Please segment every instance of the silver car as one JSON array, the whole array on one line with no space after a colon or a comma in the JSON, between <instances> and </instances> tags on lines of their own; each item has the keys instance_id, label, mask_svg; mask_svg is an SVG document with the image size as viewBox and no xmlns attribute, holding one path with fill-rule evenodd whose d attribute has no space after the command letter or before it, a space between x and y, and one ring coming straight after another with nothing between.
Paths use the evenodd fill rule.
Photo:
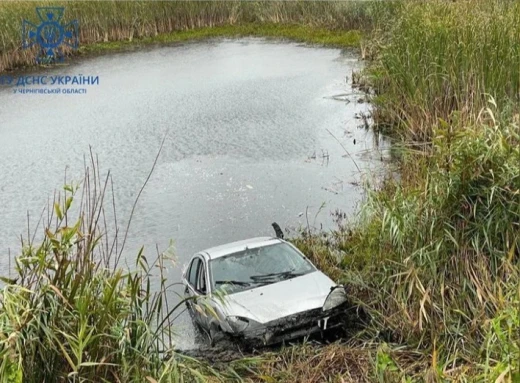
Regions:
<instances>
[{"instance_id":1,"label":"silver car","mask_svg":"<svg viewBox=\"0 0 520 383\"><path fill-rule=\"evenodd\" d=\"M208 336L212 345L222 335L247 341L249 345L278 343L318 332L322 332L343 325L344 315L347 297L344 287L337 285L329 278L315 267L296 247L280 238L260 237L231 243L205 250L195 254L183 273L183 280L186 302L194 320Z\"/></svg>"}]
</instances>

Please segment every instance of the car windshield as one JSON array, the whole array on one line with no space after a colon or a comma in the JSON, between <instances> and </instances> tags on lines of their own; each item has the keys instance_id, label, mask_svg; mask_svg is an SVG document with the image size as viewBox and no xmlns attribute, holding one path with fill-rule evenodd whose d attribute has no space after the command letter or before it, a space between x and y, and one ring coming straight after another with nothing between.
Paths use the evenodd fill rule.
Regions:
<instances>
[{"instance_id":1,"label":"car windshield","mask_svg":"<svg viewBox=\"0 0 520 383\"><path fill-rule=\"evenodd\" d=\"M210 262L211 274L212 290L223 290L228 294L282 281L309 273L316 270L312 264L289 244L283 243L279 243L272 245L249 249L214 259Z\"/></svg>"}]
</instances>

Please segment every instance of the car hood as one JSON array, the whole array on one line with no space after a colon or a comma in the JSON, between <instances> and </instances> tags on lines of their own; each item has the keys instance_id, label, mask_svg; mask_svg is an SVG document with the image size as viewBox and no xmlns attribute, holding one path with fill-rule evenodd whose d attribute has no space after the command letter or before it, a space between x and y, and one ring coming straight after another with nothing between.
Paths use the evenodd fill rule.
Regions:
<instances>
[{"instance_id":1,"label":"car hood","mask_svg":"<svg viewBox=\"0 0 520 383\"><path fill-rule=\"evenodd\" d=\"M271 284L249 290L228 295L224 299L224 312L229 316L240 316L252 319L263 324L290 315L305 311L322 307L326 298L330 292L331 287L335 286L334 282L320 271L316 271L302 276Z\"/></svg>"}]
</instances>

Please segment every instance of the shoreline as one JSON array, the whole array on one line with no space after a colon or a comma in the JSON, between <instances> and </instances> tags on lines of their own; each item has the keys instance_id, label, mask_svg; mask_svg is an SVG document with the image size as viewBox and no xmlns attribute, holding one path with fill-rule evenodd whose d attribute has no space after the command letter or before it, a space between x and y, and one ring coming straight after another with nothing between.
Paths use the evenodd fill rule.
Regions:
<instances>
[{"instance_id":1,"label":"shoreline","mask_svg":"<svg viewBox=\"0 0 520 383\"><path fill-rule=\"evenodd\" d=\"M271 40L288 41L307 44L311 46L326 47L342 49L359 49L362 38L362 31L355 30L343 31L292 24L274 24L245 23L241 24L230 24L221 26L205 27L183 31L174 31L167 33L157 34L156 36L122 40L90 43L81 46L76 50L68 53L66 59L70 63L78 58L93 57L113 53L124 53L152 47L170 46L180 43L190 43L222 38L237 38L256 37ZM16 73L27 73L44 68L55 68L61 64L35 65L18 65L0 72L0 75Z\"/></svg>"}]
</instances>

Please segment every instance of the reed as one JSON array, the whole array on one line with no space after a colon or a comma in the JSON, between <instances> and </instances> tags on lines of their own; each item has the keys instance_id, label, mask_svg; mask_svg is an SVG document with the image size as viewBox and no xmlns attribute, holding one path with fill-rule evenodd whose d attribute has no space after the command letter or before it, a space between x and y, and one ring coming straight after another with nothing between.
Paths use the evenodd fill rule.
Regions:
<instances>
[{"instance_id":1,"label":"reed","mask_svg":"<svg viewBox=\"0 0 520 383\"><path fill-rule=\"evenodd\" d=\"M23 19L36 21L35 6L65 6L65 17L69 20L78 19L80 26L80 40L83 47L94 43L121 42L130 42L161 37L164 42L166 35L182 31L189 31L220 26L232 26L244 24L257 24L296 25L303 27L340 31L367 30L375 20L376 12L382 13L381 7L364 2L281 2L207 1L203 2L141 1L125 2L112 0L99 2L94 1L54 2L43 1L37 2L0 2L0 25L6 25L0 31L0 72L18 67L34 65L36 50L21 50L21 23Z\"/></svg>"},{"instance_id":2,"label":"reed","mask_svg":"<svg viewBox=\"0 0 520 383\"><path fill-rule=\"evenodd\" d=\"M378 189L367 189L367 199L357 220L332 234L298 238L296 243L331 275L348 283L353 300L370 314L371 321L357 337L365 346L374 342L384 349L371 357L372 375L367 371L364 380L383 382L417 381L422 382L517 382L520 378L520 323L518 319L520 304L520 145L519 93L520 89L519 10L517 2L487 1L432 1L404 2L391 25L372 30L366 52L371 61L359 85L373 88L373 115L377 124L395 139L393 151L399 178L388 177ZM347 380L348 372L346 368L338 381ZM398 350L406 352L400 357L394 354Z\"/></svg>"},{"instance_id":3,"label":"reed","mask_svg":"<svg viewBox=\"0 0 520 383\"><path fill-rule=\"evenodd\" d=\"M498 119L493 113L495 107L491 105L476 120L475 125L460 126L452 130L446 125L433 129L433 147L428 154L407 151L407 161L423 162L412 183L388 179L382 190L370 191L358 221L325 238L321 235L299 240L298 244L327 271L347 284L353 301L367 312L371 319L365 329L355 336L361 341L390 345L385 357L389 362L380 372L395 375L395 380L385 377L376 381L425 381L516 382L520 375L520 288L520 120L517 115ZM405 350L415 361L412 369L392 356L392 351ZM374 358L374 368L381 367ZM404 171L410 171L404 162Z\"/></svg>"},{"instance_id":4,"label":"reed","mask_svg":"<svg viewBox=\"0 0 520 383\"><path fill-rule=\"evenodd\" d=\"M373 308L372 314L379 329L391 329L392 341L425 348L439 357L435 361L439 378L450 378L449 369L470 366L475 374L483 374L483 381L493 381L508 368L512 368L508 376L520 367L515 363L504 363L510 358L519 358L518 321L510 319L520 300L519 284L520 238L518 234L520 218L520 149L520 129L517 119L495 120L491 107L480 115L474 125L458 126L456 130L446 125L433 129L433 147L414 187L390 181L386 191L371 194L366 206L361 224L366 235L360 243L351 247L350 251L363 254L368 260L362 269L362 278L369 293L362 296L374 298L363 302ZM510 334L503 337L493 335L494 330ZM508 353L503 348L506 344L515 345ZM494 354L492 359L482 359L482 354ZM508 316L509 320L503 321L497 318Z\"/></svg>"},{"instance_id":5,"label":"reed","mask_svg":"<svg viewBox=\"0 0 520 383\"><path fill-rule=\"evenodd\" d=\"M506 2L493 0L452 2L433 0L417 2L404 2L402 10L392 24L372 42L382 48L377 50L377 59L372 69L371 77L375 89L381 96L376 99L376 116L381 124L396 124L406 140L427 141L431 138L432 128L441 120L450 122L455 118L474 119L479 110L487 105L487 100L491 95L502 108L518 104L520 93L520 4L516 2Z\"/></svg>"},{"instance_id":6,"label":"reed","mask_svg":"<svg viewBox=\"0 0 520 383\"><path fill-rule=\"evenodd\" d=\"M406 2L391 26L372 31L368 53L372 61L362 80L375 91L373 114L377 123L395 138L394 152L399 179L389 178L376 190L370 190L358 220L326 238L321 236L303 240L302 246L324 268L349 284L353 299L370 314L371 321L359 338L369 342L388 343L391 351L406 348L421 351L413 372L388 353L373 361L375 369L387 366L373 377L374 381L477 382L516 382L520 377L520 324L518 317L520 302L520 176L520 119L518 114L520 79L518 3L494 1L432 1Z\"/></svg>"},{"instance_id":7,"label":"reed","mask_svg":"<svg viewBox=\"0 0 520 383\"><path fill-rule=\"evenodd\" d=\"M171 249L157 255L155 260L142 249L137 254L134 267L130 269L119 266L125 243L123 232L117 228L114 200L110 200L111 176L100 177L97 162L93 161L85 170L85 177L80 184L67 184L61 193L57 193L53 204L41 216L38 231L24 239L21 254L15 258L15 274L1 279L4 284L0 292L0 381L19 383L64 382L178 382L237 381L235 372L230 366L218 373L207 365L175 353L173 336L175 330L173 322L184 302L173 305L167 300L173 283L167 281L164 272L173 259ZM36 240L40 229L42 233L40 242ZM110 217L115 220L113 225L108 224Z\"/></svg>"},{"instance_id":8,"label":"reed","mask_svg":"<svg viewBox=\"0 0 520 383\"><path fill-rule=\"evenodd\" d=\"M148 37L132 41L121 41L104 43L95 43L79 48L79 54L99 54L103 52L111 52L121 50L132 47L140 46L177 43L188 41L195 41L221 37L226 38L255 37L260 37L268 39L287 40L323 46L329 46L346 48L358 46L362 37L360 31L337 31L321 28L314 28L310 29L304 26L298 25L287 25L267 23L246 23L238 25L227 25L211 27L207 27L186 31L181 31L171 34L165 34L154 37Z\"/></svg>"}]
</instances>

